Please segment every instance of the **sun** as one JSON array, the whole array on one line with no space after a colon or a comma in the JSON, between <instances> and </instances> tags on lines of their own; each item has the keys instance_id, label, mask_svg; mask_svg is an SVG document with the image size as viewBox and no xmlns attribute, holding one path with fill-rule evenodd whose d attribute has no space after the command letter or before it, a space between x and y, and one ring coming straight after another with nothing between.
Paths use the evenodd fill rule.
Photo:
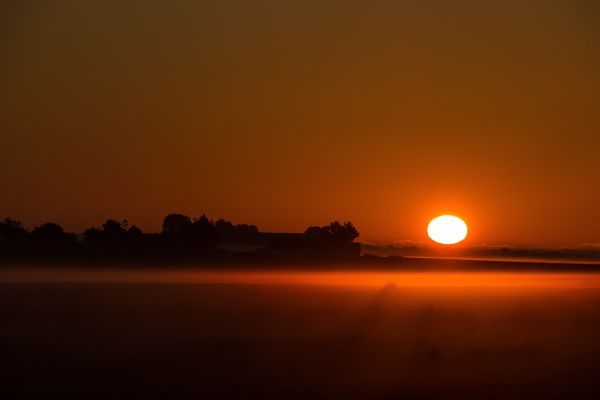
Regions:
<instances>
[{"instance_id":1,"label":"sun","mask_svg":"<svg viewBox=\"0 0 600 400\"><path fill-rule=\"evenodd\" d=\"M427 231L428 231L428 236L434 241L441 244L449 245L458 243L466 238L468 230L466 223L461 219L455 216L449 215L443 215L435 218L429 223Z\"/></svg>"}]
</instances>

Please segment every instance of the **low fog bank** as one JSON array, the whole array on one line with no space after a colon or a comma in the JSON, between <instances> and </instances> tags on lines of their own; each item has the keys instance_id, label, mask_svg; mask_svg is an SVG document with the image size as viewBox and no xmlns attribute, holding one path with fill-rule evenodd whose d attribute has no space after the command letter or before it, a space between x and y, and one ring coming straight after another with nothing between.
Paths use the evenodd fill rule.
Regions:
<instances>
[{"instance_id":1,"label":"low fog bank","mask_svg":"<svg viewBox=\"0 0 600 400\"><path fill-rule=\"evenodd\" d=\"M321 276L329 274L337 274L341 276L355 274L365 274L370 276L390 274L413 274L471 273L475 274L490 273L548 273L563 274L580 273L591 274L600 273L600 262L577 260L528 260L524 259L512 260L507 258L491 259L442 258L413 256L370 256L366 255L352 259L323 259L309 260L303 259L273 258L261 260L245 258L214 262L206 261L194 264L163 263L147 264L84 264L70 263L38 264L0 264L0 281L23 280L35 280L41 277L55 281L72 277L93 281L99 277L106 279L121 276L151 277L158 276L172 277L181 275L186 277L201 276L227 277L232 276L283 276L291 274Z\"/></svg>"},{"instance_id":2,"label":"low fog bank","mask_svg":"<svg viewBox=\"0 0 600 400\"><path fill-rule=\"evenodd\" d=\"M589 243L571 247L537 246L531 247L508 245L488 245L484 244L475 246L437 246L415 241L400 241L388 244L368 243L361 243L362 254L374 256L411 256L426 257L459 258L498 259L533 261L543 261L588 262L600 262L600 244Z\"/></svg>"},{"instance_id":3,"label":"low fog bank","mask_svg":"<svg viewBox=\"0 0 600 400\"><path fill-rule=\"evenodd\" d=\"M258 285L281 286L295 285L301 286L354 287L381 287L392 284L399 287L436 288L492 288L560 288L579 289L600 288L600 271L596 273L583 271L556 272L524 271L519 272L503 271L381 271L307 270L202 270L190 268L158 269L108 268L101 269L59 268L20 267L0 270L0 284L150 284L154 286L164 284L199 285Z\"/></svg>"}]
</instances>

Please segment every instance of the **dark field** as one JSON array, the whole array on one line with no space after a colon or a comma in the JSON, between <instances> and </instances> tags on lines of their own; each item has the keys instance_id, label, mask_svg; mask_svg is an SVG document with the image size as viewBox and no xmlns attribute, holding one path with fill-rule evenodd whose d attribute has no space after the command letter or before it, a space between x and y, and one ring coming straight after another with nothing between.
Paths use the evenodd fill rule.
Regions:
<instances>
[{"instance_id":1,"label":"dark field","mask_svg":"<svg viewBox=\"0 0 600 400\"><path fill-rule=\"evenodd\" d=\"M186 283L186 271L167 279L168 274L156 274L149 279L143 271L120 276L105 271L84 282L65 278L17 279L18 274L0 274L0 373L2 398L234 398L402 398L406 399L453 398L503 399L514 398L600 399L600 276L590 274L501 274L469 273L373 274L265 273L213 274L211 279L191 273Z\"/></svg>"}]
</instances>

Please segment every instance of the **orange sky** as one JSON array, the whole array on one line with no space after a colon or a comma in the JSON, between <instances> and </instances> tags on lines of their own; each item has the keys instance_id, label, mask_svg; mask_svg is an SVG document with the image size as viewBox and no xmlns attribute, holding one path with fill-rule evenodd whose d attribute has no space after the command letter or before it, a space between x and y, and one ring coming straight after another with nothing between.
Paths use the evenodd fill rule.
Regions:
<instances>
[{"instance_id":1,"label":"orange sky","mask_svg":"<svg viewBox=\"0 0 600 400\"><path fill-rule=\"evenodd\" d=\"M53 219L72 231L99 224L106 217L125 218L147 230L158 230L163 215L173 211L256 224L264 231L300 231L311 224L324 224L335 218L354 221L366 241L425 240L428 219L447 212L464 217L470 227L469 244L492 243L571 245L600 241L600 7L592 1L293 1L93 1L61 0L49 2L3 2L0 7L0 216L14 216L30 226Z\"/></svg>"}]
</instances>

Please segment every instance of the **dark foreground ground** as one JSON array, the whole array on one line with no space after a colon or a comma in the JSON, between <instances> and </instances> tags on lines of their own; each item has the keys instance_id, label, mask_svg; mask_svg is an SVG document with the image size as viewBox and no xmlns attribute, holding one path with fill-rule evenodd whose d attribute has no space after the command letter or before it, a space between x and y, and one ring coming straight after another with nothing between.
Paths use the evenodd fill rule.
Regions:
<instances>
[{"instance_id":1,"label":"dark foreground ground","mask_svg":"<svg viewBox=\"0 0 600 400\"><path fill-rule=\"evenodd\" d=\"M3 399L32 398L106 398L199 398L295 398L494 399L537 398L547 399L600 398L600 289L594 284L599 278L578 278L567 285L547 283L537 286L535 276L520 286L518 274L512 276L512 284L490 285L494 280L473 285L466 274L464 287L459 276L446 287L437 279L434 287L428 287L426 274L419 285L403 285L402 274L384 284L355 285L276 283L269 284L177 283L0 283L0 391Z\"/></svg>"}]
</instances>

